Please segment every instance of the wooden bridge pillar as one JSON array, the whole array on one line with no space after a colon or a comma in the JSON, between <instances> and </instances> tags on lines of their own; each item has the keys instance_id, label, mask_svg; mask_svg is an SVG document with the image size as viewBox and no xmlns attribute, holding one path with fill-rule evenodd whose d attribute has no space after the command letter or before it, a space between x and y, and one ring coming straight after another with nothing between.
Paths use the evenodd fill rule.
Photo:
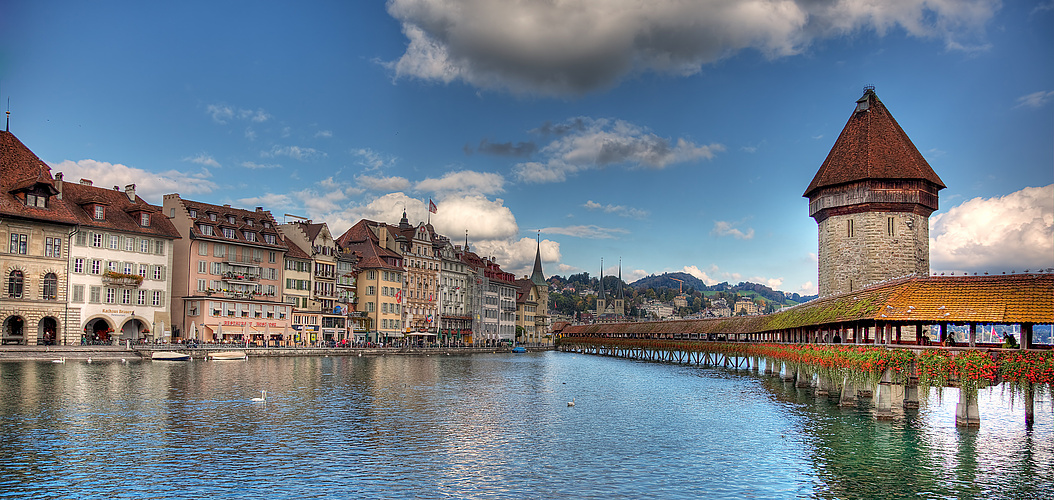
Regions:
<instances>
[{"instance_id":1,"label":"wooden bridge pillar","mask_svg":"<svg viewBox=\"0 0 1054 500\"><path fill-rule=\"evenodd\" d=\"M904 391L903 408L919 408L918 381L918 377L909 377L904 386Z\"/></svg>"},{"instance_id":2,"label":"wooden bridge pillar","mask_svg":"<svg viewBox=\"0 0 1054 500\"><path fill-rule=\"evenodd\" d=\"M977 331L977 324L974 322L970 322L969 325L968 342L970 347L976 347Z\"/></svg>"},{"instance_id":3,"label":"wooden bridge pillar","mask_svg":"<svg viewBox=\"0 0 1054 500\"><path fill-rule=\"evenodd\" d=\"M1033 428L1035 420L1034 415L1034 395L1033 384L1029 383L1023 387L1023 395L1025 406L1025 418L1026 430L1031 431Z\"/></svg>"},{"instance_id":4,"label":"wooden bridge pillar","mask_svg":"<svg viewBox=\"0 0 1054 500\"><path fill-rule=\"evenodd\" d=\"M980 426L979 410L978 406L976 389L968 390L960 388L960 398L956 408L956 425L960 427L976 428Z\"/></svg>"},{"instance_id":5,"label":"wooden bridge pillar","mask_svg":"<svg viewBox=\"0 0 1054 500\"><path fill-rule=\"evenodd\" d=\"M1019 347L1022 349L1031 349L1034 347L1033 342L1033 323L1021 323L1021 342L1019 342Z\"/></svg>"}]
</instances>

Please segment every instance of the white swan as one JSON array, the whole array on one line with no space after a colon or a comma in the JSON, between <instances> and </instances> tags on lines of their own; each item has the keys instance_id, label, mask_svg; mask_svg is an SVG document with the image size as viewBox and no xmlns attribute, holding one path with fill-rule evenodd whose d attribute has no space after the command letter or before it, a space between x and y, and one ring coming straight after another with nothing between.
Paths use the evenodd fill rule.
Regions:
<instances>
[{"instance_id":1,"label":"white swan","mask_svg":"<svg viewBox=\"0 0 1054 500\"><path fill-rule=\"evenodd\" d=\"M90 356L87 360L87 363L90 364L92 363L92 359Z\"/></svg>"},{"instance_id":2,"label":"white swan","mask_svg":"<svg viewBox=\"0 0 1054 500\"><path fill-rule=\"evenodd\" d=\"M255 397L250 400L253 402L266 402L266 390L261 390L261 397Z\"/></svg>"},{"instance_id":3,"label":"white swan","mask_svg":"<svg viewBox=\"0 0 1054 500\"><path fill-rule=\"evenodd\" d=\"M65 363L66 359L65 357L60 357L62 358L52 360L53 363Z\"/></svg>"},{"instance_id":4,"label":"white swan","mask_svg":"<svg viewBox=\"0 0 1054 500\"><path fill-rule=\"evenodd\" d=\"M572 401L568 402L567 401L567 406L570 407L574 407L575 405L575 398L573 398Z\"/></svg>"}]
</instances>

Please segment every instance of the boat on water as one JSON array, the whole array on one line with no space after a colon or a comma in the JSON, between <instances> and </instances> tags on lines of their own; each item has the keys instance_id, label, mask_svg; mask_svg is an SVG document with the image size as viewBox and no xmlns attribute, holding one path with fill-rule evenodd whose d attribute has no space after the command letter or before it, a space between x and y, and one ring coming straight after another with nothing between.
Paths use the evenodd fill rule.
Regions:
<instances>
[{"instance_id":1,"label":"boat on water","mask_svg":"<svg viewBox=\"0 0 1054 500\"><path fill-rule=\"evenodd\" d=\"M246 351L222 351L209 354L209 357L214 360L243 360L248 358Z\"/></svg>"},{"instance_id":2,"label":"boat on water","mask_svg":"<svg viewBox=\"0 0 1054 500\"><path fill-rule=\"evenodd\" d=\"M516 346L511 349L511 352L516 353L526 353L527 351L525 347L521 346Z\"/></svg>"},{"instance_id":3,"label":"boat on water","mask_svg":"<svg viewBox=\"0 0 1054 500\"><path fill-rule=\"evenodd\" d=\"M173 351L157 351L152 353L151 358L152 360L173 361L187 361L191 359L190 354Z\"/></svg>"}]
</instances>

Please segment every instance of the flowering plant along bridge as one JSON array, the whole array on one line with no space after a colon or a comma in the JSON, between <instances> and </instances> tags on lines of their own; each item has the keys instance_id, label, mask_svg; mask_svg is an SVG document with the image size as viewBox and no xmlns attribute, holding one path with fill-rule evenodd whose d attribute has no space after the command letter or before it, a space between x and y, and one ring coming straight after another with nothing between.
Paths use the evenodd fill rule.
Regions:
<instances>
[{"instance_id":1,"label":"flowering plant along bridge","mask_svg":"<svg viewBox=\"0 0 1054 500\"><path fill-rule=\"evenodd\" d=\"M955 386L961 388L956 420L960 426L979 426L976 394L977 388L1006 381L1025 398L1026 424L1031 428L1034 390L1054 390L1054 355L1049 344L1039 345L1032 339L1036 325L1054 324L1054 274L1025 274L1004 276L910 277L885 282L859 291L825 297L772 315L657 322L592 324L569 326L557 332L559 350L653 361L746 368L784 377L802 387L815 387L818 395L838 396L841 405L855 404L860 397L873 397L877 418L891 418L894 401L906 407L918 406L918 386ZM978 342L979 325L1013 325L1020 330L1020 341L1014 349L1005 349L1002 343ZM966 338L950 342L945 336L952 324L966 327ZM929 337L939 330L937 340Z\"/></svg>"}]
</instances>

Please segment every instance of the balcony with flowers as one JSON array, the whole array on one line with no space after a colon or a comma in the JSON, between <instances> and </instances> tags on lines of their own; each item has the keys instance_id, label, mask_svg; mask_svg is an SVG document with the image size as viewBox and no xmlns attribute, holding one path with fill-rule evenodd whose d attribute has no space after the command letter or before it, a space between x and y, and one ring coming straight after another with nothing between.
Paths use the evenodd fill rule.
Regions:
<instances>
[{"instance_id":1,"label":"balcony with flowers","mask_svg":"<svg viewBox=\"0 0 1054 500\"><path fill-rule=\"evenodd\" d=\"M136 274L127 274L114 271L105 271L102 276L102 280L105 285L113 287L132 288L138 288L142 284L144 277Z\"/></svg>"}]
</instances>

